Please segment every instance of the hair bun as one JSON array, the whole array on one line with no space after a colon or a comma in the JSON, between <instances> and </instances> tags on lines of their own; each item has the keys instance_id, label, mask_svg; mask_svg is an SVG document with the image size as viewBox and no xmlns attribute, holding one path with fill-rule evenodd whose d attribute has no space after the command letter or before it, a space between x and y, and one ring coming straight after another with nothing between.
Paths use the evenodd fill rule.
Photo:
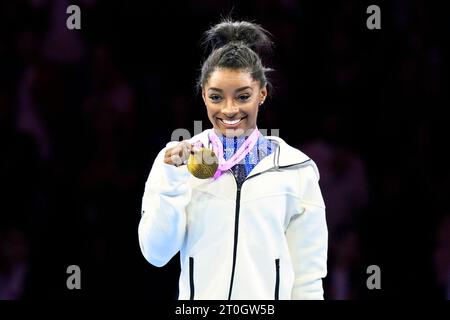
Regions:
<instances>
[{"instance_id":1,"label":"hair bun","mask_svg":"<svg viewBox=\"0 0 450 320\"><path fill-rule=\"evenodd\" d=\"M258 54L269 53L272 48L272 42L269 37L270 33L258 24L245 21L233 21L230 19L225 19L205 32L204 38L202 44L208 49L215 50L231 42L241 42L249 47Z\"/></svg>"}]
</instances>

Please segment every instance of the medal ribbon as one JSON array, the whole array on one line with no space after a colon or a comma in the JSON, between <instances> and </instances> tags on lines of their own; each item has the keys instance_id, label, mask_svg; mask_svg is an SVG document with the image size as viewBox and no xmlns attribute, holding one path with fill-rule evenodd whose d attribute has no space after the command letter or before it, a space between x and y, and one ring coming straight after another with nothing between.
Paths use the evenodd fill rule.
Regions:
<instances>
[{"instance_id":1,"label":"medal ribbon","mask_svg":"<svg viewBox=\"0 0 450 320\"><path fill-rule=\"evenodd\" d=\"M212 128L209 133L209 138L211 142L214 151L217 156L219 163L218 168L213 178L216 179L222 174L222 172L226 171L242 160L253 148L258 140L260 133L256 126L253 131L243 143L240 148L238 148L230 159L225 160L223 156L223 146L221 141Z\"/></svg>"}]
</instances>

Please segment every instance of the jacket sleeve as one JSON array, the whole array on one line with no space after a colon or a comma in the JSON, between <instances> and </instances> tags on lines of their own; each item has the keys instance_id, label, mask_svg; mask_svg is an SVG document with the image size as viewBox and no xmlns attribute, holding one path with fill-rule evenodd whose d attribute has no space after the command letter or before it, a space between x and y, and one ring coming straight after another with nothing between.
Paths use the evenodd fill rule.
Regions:
<instances>
[{"instance_id":1,"label":"jacket sleeve","mask_svg":"<svg viewBox=\"0 0 450 320\"><path fill-rule=\"evenodd\" d=\"M153 265L159 267L163 266L179 251L184 239L186 230L186 213L185 209L191 198L191 190L187 181L190 175L185 165L177 167L163 163L165 150L171 146L171 141L158 155L155 160L146 183L142 201L142 214L138 229L139 242L141 250L145 258Z\"/></svg>"},{"instance_id":2,"label":"jacket sleeve","mask_svg":"<svg viewBox=\"0 0 450 320\"><path fill-rule=\"evenodd\" d=\"M313 300L323 300L323 294L322 279L327 275L327 258L328 236L325 214L325 207L319 185L319 176L316 165L312 162L310 166L303 168L298 171L300 173L301 193L296 214L290 220L286 233L288 243L295 274L295 281L291 297L292 299Z\"/></svg>"}]
</instances>

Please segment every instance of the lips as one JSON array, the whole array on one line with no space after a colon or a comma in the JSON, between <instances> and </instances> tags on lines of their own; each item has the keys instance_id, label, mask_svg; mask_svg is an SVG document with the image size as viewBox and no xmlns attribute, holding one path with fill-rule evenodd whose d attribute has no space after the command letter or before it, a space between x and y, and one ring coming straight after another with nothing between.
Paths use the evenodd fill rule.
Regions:
<instances>
[{"instance_id":1,"label":"lips","mask_svg":"<svg viewBox=\"0 0 450 320\"><path fill-rule=\"evenodd\" d=\"M236 124L241 121L242 117L241 119L229 120L227 120L223 119L222 121L226 124L232 125Z\"/></svg>"},{"instance_id":2,"label":"lips","mask_svg":"<svg viewBox=\"0 0 450 320\"><path fill-rule=\"evenodd\" d=\"M243 118L230 119L226 119L218 118L222 124L226 127L230 127L230 128L238 126L246 117L241 117Z\"/></svg>"}]
</instances>

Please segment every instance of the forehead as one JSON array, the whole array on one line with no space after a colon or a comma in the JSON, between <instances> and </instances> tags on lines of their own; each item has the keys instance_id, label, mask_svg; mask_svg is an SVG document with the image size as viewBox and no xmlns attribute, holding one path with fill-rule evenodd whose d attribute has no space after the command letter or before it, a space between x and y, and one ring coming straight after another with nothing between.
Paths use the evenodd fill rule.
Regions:
<instances>
[{"instance_id":1,"label":"forehead","mask_svg":"<svg viewBox=\"0 0 450 320\"><path fill-rule=\"evenodd\" d=\"M206 84L206 88L210 87L221 88L226 88L241 87L246 86L257 87L259 83L253 79L249 71L242 69L238 69L218 68L213 71L210 76Z\"/></svg>"}]
</instances>

